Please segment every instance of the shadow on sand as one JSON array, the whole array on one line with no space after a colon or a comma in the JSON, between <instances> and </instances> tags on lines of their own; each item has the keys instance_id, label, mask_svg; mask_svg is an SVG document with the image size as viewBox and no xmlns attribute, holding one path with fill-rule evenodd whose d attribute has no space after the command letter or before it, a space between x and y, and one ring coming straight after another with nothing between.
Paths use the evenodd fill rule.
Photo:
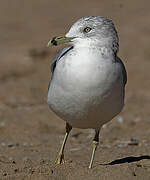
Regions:
<instances>
[{"instance_id":1,"label":"shadow on sand","mask_svg":"<svg viewBox=\"0 0 150 180\"><path fill-rule=\"evenodd\" d=\"M138 162L138 161L146 159L150 159L150 156L146 155L141 155L143 156L139 156L137 157L131 156L119 159L118 159L106 164L102 164L105 165L114 165L126 163Z\"/></svg>"}]
</instances>

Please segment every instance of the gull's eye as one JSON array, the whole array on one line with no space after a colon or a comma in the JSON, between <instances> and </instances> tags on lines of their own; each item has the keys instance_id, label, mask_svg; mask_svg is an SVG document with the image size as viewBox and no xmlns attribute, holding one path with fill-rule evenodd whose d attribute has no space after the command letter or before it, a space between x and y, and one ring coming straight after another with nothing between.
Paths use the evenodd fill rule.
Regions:
<instances>
[{"instance_id":1,"label":"gull's eye","mask_svg":"<svg viewBox=\"0 0 150 180\"><path fill-rule=\"evenodd\" d=\"M90 27L86 27L84 30L84 32L88 33L89 31L90 33L91 29Z\"/></svg>"}]
</instances>

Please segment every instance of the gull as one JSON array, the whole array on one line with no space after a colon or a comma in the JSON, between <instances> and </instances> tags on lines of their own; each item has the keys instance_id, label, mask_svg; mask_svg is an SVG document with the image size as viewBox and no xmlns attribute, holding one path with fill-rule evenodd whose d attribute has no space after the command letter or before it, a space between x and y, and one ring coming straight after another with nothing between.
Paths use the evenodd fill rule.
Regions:
<instances>
[{"instance_id":1,"label":"gull","mask_svg":"<svg viewBox=\"0 0 150 180\"><path fill-rule=\"evenodd\" d=\"M49 84L47 102L53 112L66 122L66 134L55 163L58 164L64 163L64 149L69 134L72 128L91 129L95 129L95 135L93 139L93 149L89 167L92 168L95 152L99 143L99 133L102 126L114 118L119 113L120 113L124 105L125 87L127 80L127 76L125 67L122 61L117 55L119 47L119 42L117 32L113 23L110 19L102 16L88 16L80 19L72 25L68 33L64 36L53 37L48 43L48 46L56 45L55 46L65 43L71 46L63 48L55 57L51 66L52 77Z\"/></svg>"}]
</instances>

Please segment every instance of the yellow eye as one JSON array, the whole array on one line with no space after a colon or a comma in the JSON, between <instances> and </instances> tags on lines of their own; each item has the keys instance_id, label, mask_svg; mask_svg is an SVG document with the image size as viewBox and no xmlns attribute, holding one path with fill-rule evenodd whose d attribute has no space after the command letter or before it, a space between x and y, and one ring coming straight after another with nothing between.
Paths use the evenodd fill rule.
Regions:
<instances>
[{"instance_id":1,"label":"yellow eye","mask_svg":"<svg viewBox=\"0 0 150 180\"><path fill-rule=\"evenodd\" d=\"M90 27L86 27L84 30L84 32L88 33L89 31L90 33L91 29Z\"/></svg>"}]
</instances>

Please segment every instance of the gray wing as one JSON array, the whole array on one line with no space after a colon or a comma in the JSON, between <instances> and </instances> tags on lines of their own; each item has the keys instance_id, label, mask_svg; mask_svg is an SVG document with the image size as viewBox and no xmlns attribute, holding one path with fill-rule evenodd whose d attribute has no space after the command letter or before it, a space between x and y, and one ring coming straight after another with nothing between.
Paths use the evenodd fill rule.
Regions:
<instances>
[{"instance_id":1,"label":"gray wing","mask_svg":"<svg viewBox=\"0 0 150 180\"><path fill-rule=\"evenodd\" d=\"M116 58L117 61L122 67L123 81L124 85L126 85L127 81L127 74L125 66L119 57Z\"/></svg>"},{"instance_id":2,"label":"gray wing","mask_svg":"<svg viewBox=\"0 0 150 180\"><path fill-rule=\"evenodd\" d=\"M53 74L56 67L58 61L68 52L72 49L73 49L73 46L68 46L70 47L66 47L60 50L56 55L51 65L51 70L52 74L50 82L49 81L48 90L49 90L51 80L52 80Z\"/></svg>"},{"instance_id":3,"label":"gray wing","mask_svg":"<svg viewBox=\"0 0 150 180\"><path fill-rule=\"evenodd\" d=\"M55 69L57 63L61 58L62 57L69 51L74 47L72 46L68 46L70 47L66 47L59 51L56 55L51 65L51 72L53 73Z\"/></svg>"}]
</instances>

